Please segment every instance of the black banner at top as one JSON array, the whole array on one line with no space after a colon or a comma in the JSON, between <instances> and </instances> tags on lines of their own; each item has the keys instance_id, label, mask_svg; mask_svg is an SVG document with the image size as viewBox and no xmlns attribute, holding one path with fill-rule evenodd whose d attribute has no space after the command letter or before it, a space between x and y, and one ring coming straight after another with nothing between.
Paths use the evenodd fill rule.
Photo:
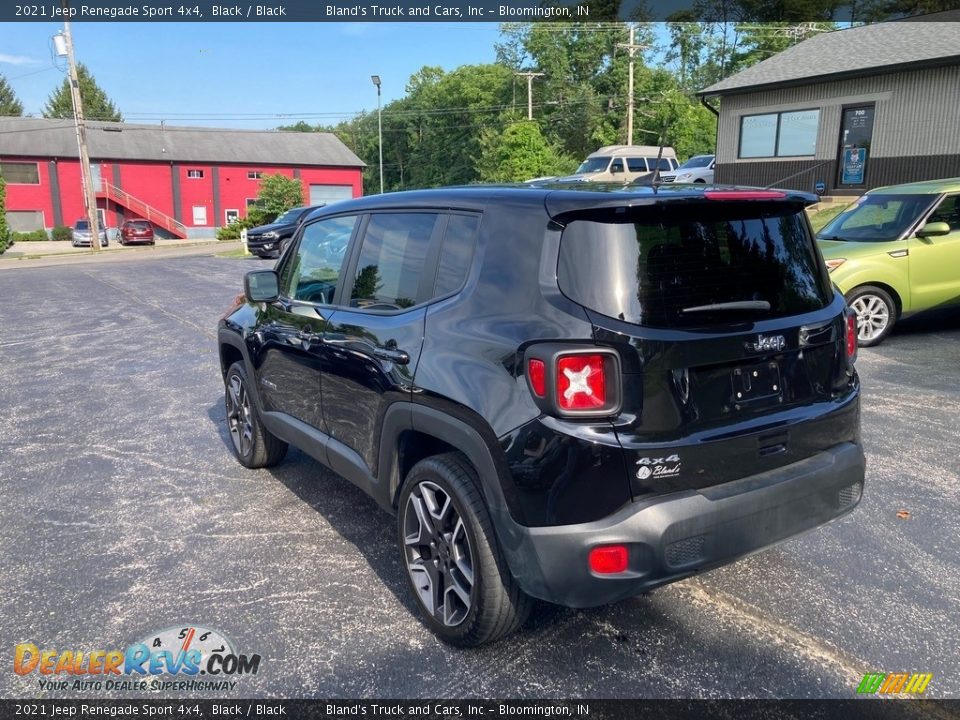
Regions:
<instances>
[{"instance_id":1,"label":"black banner at top","mask_svg":"<svg viewBox=\"0 0 960 720\"><path fill-rule=\"evenodd\" d=\"M769 3L752 0L729 0L722 2L707 0L294 0L264 0L257 2L222 0L70 0L65 7L61 0L18 1L0 4L0 22L44 22L70 20L74 22L488 22L566 22L589 23L619 21L640 21L789 22L794 23L824 21L844 22L860 19L890 19L890 3L880 0L815 0L803 3ZM946 0L953 3L960 7L960 0Z\"/></svg>"}]
</instances>

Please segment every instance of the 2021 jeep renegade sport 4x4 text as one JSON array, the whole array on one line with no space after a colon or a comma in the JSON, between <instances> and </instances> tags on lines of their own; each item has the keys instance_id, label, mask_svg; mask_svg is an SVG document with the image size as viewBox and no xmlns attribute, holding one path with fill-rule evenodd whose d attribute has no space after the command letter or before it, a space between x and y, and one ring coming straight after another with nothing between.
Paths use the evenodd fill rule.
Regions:
<instances>
[{"instance_id":1,"label":"2021 jeep renegade sport 4x4 text","mask_svg":"<svg viewBox=\"0 0 960 720\"><path fill-rule=\"evenodd\" d=\"M221 318L218 335L229 433L239 462L250 469L275 465L291 443L368 493L397 519L398 555L425 623L445 641L471 647L503 637L523 623L533 597L576 608L612 602L732 561L848 513L861 498L865 464L860 442L856 320L830 282L803 209L816 198L801 193L702 187L474 187L391 193L339 203L315 212L304 222L273 270L256 270L245 277L245 299Z\"/></svg>"}]
</instances>

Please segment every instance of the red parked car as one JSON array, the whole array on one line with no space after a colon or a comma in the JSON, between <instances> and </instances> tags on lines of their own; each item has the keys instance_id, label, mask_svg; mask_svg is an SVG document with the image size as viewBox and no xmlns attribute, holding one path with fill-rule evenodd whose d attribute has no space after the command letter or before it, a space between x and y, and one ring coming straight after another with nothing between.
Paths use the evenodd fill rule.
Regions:
<instances>
[{"instance_id":1,"label":"red parked car","mask_svg":"<svg viewBox=\"0 0 960 720\"><path fill-rule=\"evenodd\" d=\"M152 224L146 220L126 220L120 228L119 241L121 245L145 243L153 245L155 242L154 232Z\"/></svg>"}]
</instances>

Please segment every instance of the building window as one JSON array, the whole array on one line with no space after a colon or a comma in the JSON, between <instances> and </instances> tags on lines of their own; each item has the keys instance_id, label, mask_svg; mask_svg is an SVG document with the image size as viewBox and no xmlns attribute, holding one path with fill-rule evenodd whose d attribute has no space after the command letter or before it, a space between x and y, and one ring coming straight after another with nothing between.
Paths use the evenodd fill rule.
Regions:
<instances>
[{"instance_id":1,"label":"building window","mask_svg":"<svg viewBox=\"0 0 960 720\"><path fill-rule=\"evenodd\" d=\"M187 178L194 179L200 179L204 177L204 171L199 169L191 169L187 171Z\"/></svg>"},{"instance_id":2,"label":"building window","mask_svg":"<svg viewBox=\"0 0 960 720\"><path fill-rule=\"evenodd\" d=\"M225 212L225 224L228 225L238 221L240 217L239 210L235 209L226 209Z\"/></svg>"},{"instance_id":3,"label":"building window","mask_svg":"<svg viewBox=\"0 0 960 720\"><path fill-rule=\"evenodd\" d=\"M207 210L205 206L193 206L192 210L193 220L193 226L206 226L207 222Z\"/></svg>"},{"instance_id":4,"label":"building window","mask_svg":"<svg viewBox=\"0 0 960 720\"><path fill-rule=\"evenodd\" d=\"M248 171L247 176L249 180L257 180L261 179L262 175L262 171Z\"/></svg>"},{"instance_id":5,"label":"building window","mask_svg":"<svg viewBox=\"0 0 960 720\"><path fill-rule=\"evenodd\" d=\"M819 113L819 108L787 112L742 116L741 121L739 158L787 157L810 156L815 155Z\"/></svg>"},{"instance_id":6,"label":"building window","mask_svg":"<svg viewBox=\"0 0 960 720\"><path fill-rule=\"evenodd\" d=\"M39 184L39 173L37 163L9 162L2 162L0 165L0 174L8 184Z\"/></svg>"},{"instance_id":7,"label":"building window","mask_svg":"<svg viewBox=\"0 0 960 720\"><path fill-rule=\"evenodd\" d=\"M30 232L44 229L44 216L42 210L19 210L17 211L6 211L6 218L9 229L13 232Z\"/></svg>"}]
</instances>

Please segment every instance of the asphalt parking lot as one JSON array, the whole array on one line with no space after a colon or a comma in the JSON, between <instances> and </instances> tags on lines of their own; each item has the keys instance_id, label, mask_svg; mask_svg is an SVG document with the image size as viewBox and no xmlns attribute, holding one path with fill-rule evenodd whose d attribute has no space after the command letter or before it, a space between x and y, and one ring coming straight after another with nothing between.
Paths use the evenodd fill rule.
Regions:
<instances>
[{"instance_id":1,"label":"asphalt parking lot","mask_svg":"<svg viewBox=\"0 0 960 720\"><path fill-rule=\"evenodd\" d=\"M230 455L215 342L215 321L240 289L243 272L270 264L252 259L183 258L16 269L0 272L0 405L3 421L0 437L0 633L4 670L0 675L0 697L77 697L39 689L37 673L21 677L9 671L16 642L63 650L122 648L161 629L194 624L221 630L242 651L263 656L258 675L238 677L235 689L197 697L460 698L739 697L850 698L865 672L930 672L930 697L960 697L960 354L960 311L940 312L906 322L880 348L860 351L864 438L869 464L865 497L856 512L822 529L724 569L606 608L576 611L542 605L520 633L492 647L466 652L441 645L414 617L394 543L394 523L357 489L295 450L274 470L246 471ZM130 697L132 692L102 693L96 697Z\"/></svg>"}]
</instances>

